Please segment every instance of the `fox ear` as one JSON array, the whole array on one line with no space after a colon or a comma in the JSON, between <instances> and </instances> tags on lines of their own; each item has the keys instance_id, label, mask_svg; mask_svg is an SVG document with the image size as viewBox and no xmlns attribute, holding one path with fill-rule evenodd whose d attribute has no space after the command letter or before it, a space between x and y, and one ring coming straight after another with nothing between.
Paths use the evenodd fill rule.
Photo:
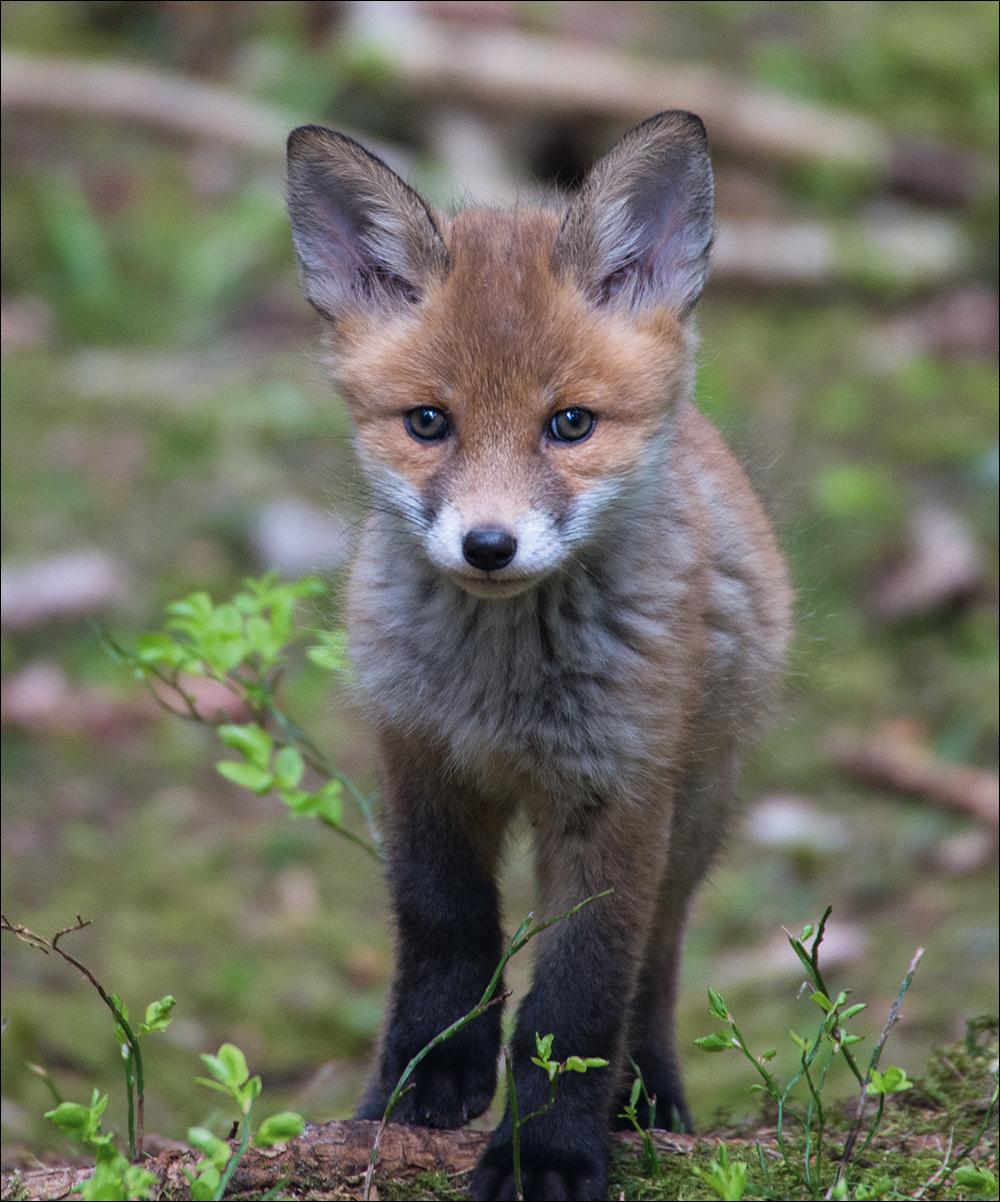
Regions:
<instances>
[{"instance_id":1,"label":"fox ear","mask_svg":"<svg viewBox=\"0 0 1000 1202\"><path fill-rule=\"evenodd\" d=\"M615 305L631 309L663 305L683 316L694 306L704 286L714 229L714 186L704 125L696 115L681 111L666 111L655 116L628 132L590 171L566 213L552 256L556 270L573 278L595 305Z\"/></svg>"},{"instance_id":2,"label":"fox ear","mask_svg":"<svg viewBox=\"0 0 1000 1202\"><path fill-rule=\"evenodd\" d=\"M431 279L447 273L449 256L426 203L386 165L348 136L317 126L303 126L293 131L288 140L288 205L294 242L306 297L321 314L333 321L354 309L400 309L419 300Z\"/></svg>"}]
</instances>

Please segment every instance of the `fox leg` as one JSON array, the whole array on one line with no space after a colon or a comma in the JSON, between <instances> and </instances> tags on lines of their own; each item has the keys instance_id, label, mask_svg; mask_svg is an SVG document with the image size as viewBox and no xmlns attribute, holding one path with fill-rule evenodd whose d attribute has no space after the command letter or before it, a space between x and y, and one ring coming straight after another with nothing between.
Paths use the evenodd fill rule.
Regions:
<instances>
[{"instance_id":1,"label":"fox leg","mask_svg":"<svg viewBox=\"0 0 1000 1202\"><path fill-rule=\"evenodd\" d=\"M673 818L669 858L659 889L654 917L631 1010L627 1053L641 1071L647 1093L655 1100L655 1127L669 1130L691 1131L693 1125L684 1094L676 1042L675 1015L684 931L694 892L709 869L723 837L733 803L738 766L735 757L723 758L709 766L698 767L679 787ZM626 1061L623 1092L612 1116L612 1125L627 1129L631 1125L619 1117L634 1080L634 1070ZM642 1126L650 1125L649 1109L642 1099L637 1106Z\"/></svg>"},{"instance_id":2,"label":"fox leg","mask_svg":"<svg viewBox=\"0 0 1000 1202\"><path fill-rule=\"evenodd\" d=\"M357 1113L357 1118L380 1119L390 1095L408 1062L426 1043L479 1002L501 956L501 932L494 874L503 826L501 815L421 747L416 754L403 742L385 742L386 791L386 849L396 933L396 961L386 1024L378 1061ZM496 1005L434 1051L416 1069L413 1088L402 1096L391 1117L396 1122L452 1129L462 1125L488 1108L495 1092L501 1013Z\"/></svg>"},{"instance_id":3,"label":"fox leg","mask_svg":"<svg viewBox=\"0 0 1000 1202\"><path fill-rule=\"evenodd\" d=\"M536 1034L554 1036L552 1056L559 1061L571 1055L606 1058L610 1065L580 1074L569 1072L560 1077L555 1107L525 1124L520 1135L524 1197L539 1202L549 1199L602 1199L606 1197L608 1121L623 1058L629 1000L634 989L666 856L668 828L662 809L652 815L640 800L604 804L584 820L568 824L556 806L543 808L536 817L539 879L539 915L547 918L564 912L580 901L608 889L615 890L540 935L532 987L519 1012L512 1050L519 1110L522 1116L545 1106L551 1089L547 1075L532 1063ZM472 1193L479 1201L514 1198L510 1112L494 1133L473 1177Z\"/></svg>"}]
</instances>

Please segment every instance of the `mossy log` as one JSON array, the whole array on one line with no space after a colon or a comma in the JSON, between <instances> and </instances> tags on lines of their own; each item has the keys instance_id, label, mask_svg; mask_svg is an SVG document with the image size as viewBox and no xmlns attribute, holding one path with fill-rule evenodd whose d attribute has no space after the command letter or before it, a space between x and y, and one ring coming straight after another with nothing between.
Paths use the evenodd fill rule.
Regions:
<instances>
[{"instance_id":1,"label":"mossy log","mask_svg":"<svg viewBox=\"0 0 1000 1202\"><path fill-rule=\"evenodd\" d=\"M282 1146L266 1150L250 1149L238 1167L226 1196L258 1199L280 1186L279 1197L297 1199L360 1199L363 1192L363 1180L378 1122L344 1121L308 1125L303 1135ZM460 1188L485 1147L489 1133L470 1129L447 1131L390 1124L382 1141L372 1197L407 1196L400 1189L421 1175L442 1173ZM93 1170L73 1165L3 1173L1 1199L34 1199L42 1202L70 1197L74 1187L91 1175ZM189 1197L185 1170L193 1168L199 1156L192 1152L170 1149L144 1162L146 1168L155 1173L161 1185L155 1196L164 1199ZM664 1155L688 1154L700 1142L691 1136L656 1132L655 1144ZM615 1141L639 1151L638 1136L616 1133Z\"/></svg>"}]
</instances>

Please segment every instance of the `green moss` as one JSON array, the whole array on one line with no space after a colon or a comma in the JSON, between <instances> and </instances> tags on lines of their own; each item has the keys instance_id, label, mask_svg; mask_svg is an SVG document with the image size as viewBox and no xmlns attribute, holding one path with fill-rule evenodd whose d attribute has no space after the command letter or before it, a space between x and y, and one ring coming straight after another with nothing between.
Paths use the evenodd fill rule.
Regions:
<instances>
[{"instance_id":1,"label":"green moss","mask_svg":"<svg viewBox=\"0 0 1000 1202\"><path fill-rule=\"evenodd\" d=\"M452 1178L442 1170L437 1172L423 1172L405 1180L389 1180L379 1177L378 1186L379 1196L387 1202L450 1202L456 1202L469 1196L456 1187Z\"/></svg>"}]
</instances>

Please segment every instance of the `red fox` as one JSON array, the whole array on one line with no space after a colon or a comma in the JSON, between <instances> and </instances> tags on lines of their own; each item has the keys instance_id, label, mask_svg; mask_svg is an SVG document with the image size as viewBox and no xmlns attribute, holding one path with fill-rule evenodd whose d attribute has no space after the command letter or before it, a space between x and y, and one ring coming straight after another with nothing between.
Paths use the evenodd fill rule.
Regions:
<instances>
[{"instance_id":1,"label":"red fox","mask_svg":"<svg viewBox=\"0 0 1000 1202\"><path fill-rule=\"evenodd\" d=\"M790 627L790 589L771 529L740 468L692 401L695 336L690 315L705 282L714 227L712 175L704 126L692 113L661 112L631 131L591 169L578 193L558 208L471 209L438 215L388 167L350 138L312 125L290 135L288 191L292 229L306 297L329 323L332 375L349 408L372 502L349 590L348 625L359 690L379 737L384 769L385 836L397 939L396 968L379 1060L357 1114L376 1119L413 1053L477 1002L503 950L495 877L506 828L520 810L534 827L540 916L554 915L605 889L614 892L540 936L533 984L519 1011L512 1049L521 1113L545 1104L549 1080L531 1061L536 1033L554 1034L554 1054L607 1058L610 1068L563 1078L555 1108L522 1130L523 1182L527 1199L605 1198L608 1136L635 1060L656 1103L657 1125L688 1128L673 1027L682 936L690 900L730 823L741 753L761 723L780 679ZM394 1113L398 1122L457 1128L490 1106L496 1086L501 1014L496 1006L425 1060ZM496 1129L472 1180L476 1199L514 1198L509 1119Z\"/></svg>"}]
</instances>

